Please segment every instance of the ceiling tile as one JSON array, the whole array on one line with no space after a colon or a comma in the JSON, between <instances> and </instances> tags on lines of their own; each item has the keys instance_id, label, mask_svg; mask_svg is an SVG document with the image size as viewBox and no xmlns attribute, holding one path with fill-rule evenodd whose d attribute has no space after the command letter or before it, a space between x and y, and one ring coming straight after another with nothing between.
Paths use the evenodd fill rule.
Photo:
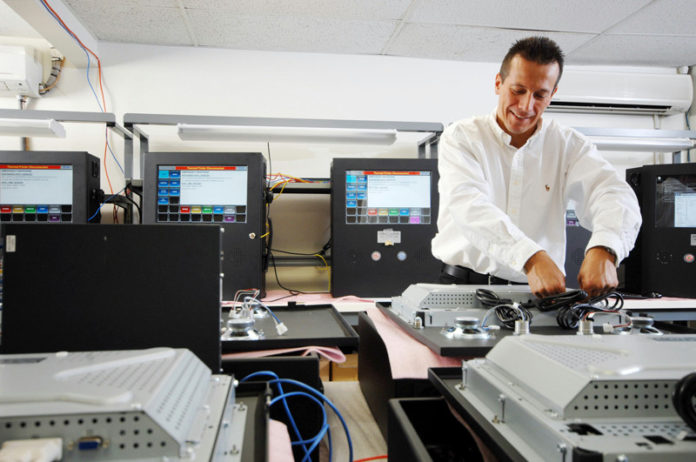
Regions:
<instances>
[{"instance_id":1,"label":"ceiling tile","mask_svg":"<svg viewBox=\"0 0 696 462\"><path fill-rule=\"evenodd\" d=\"M633 34L682 35L696 36L696 2L692 0L657 0L608 31L612 34L622 33Z\"/></svg>"},{"instance_id":2,"label":"ceiling tile","mask_svg":"<svg viewBox=\"0 0 696 462\"><path fill-rule=\"evenodd\" d=\"M652 0L527 0L523 1L517 0L417 0L407 19L411 23L427 23L461 25L495 27L530 30L580 32L601 32L649 3Z\"/></svg>"},{"instance_id":3,"label":"ceiling tile","mask_svg":"<svg viewBox=\"0 0 696 462\"><path fill-rule=\"evenodd\" d=\"M264 17L255 17L221 14L217 11L199 10L188 10L191 23L200 45L253 50L324 52L362 54L378 54L391 35L396 25L396 21L344 21L314 18Z\"/></svg>"},{"instance_id":4,"label":"ceiling tile","mask_svg":"<svg viewBox=\"0 0 696 462\"><path fill-rule=\"evenodd\" d=\"M532 31L444 25L428 25L408 24L402 28L399 34L393 41L385 54L400 56L471 61L500 62L511 45L517 40L534 34ZM591 34L567 33L540 33L555 40L566 53L575 49L593 37Z\"/></svg>"},{"instance_id":5,"label":"ceiling tile","mask_svg":"<svg viewBox=\"0 0 696 462\"><path fill-rule=\"evenodd\" d=\"M70 0L80 4L77 15L85 26L100 40L120 42L172 45L191 45L192 41L189 35L180 8L137 6L133 0L125 2L103 2Z\"/></svg>"},{"instance_id":6,"label":"ceiling tile","mask_svg":"<svg viewBox=\"0 0 696 462\"><path fill-rule=\"evenodd\" d=\"M569 54L568 59L580 64L605 64L612 65L616 64L627 65L674 67L696 65L696 40L676 36L636 35L602 35Z\"/></svg>"},{"instance_id":7,"label":"ceiling tile","mask_svg":"<svg viewBox=\"0 0 696 462\"><path fill-rule=\"evenodd\" d=\"M231 12L239 15L250 16L266 16L347 19L373 21L395 19L400 19L405 13L412 0L353 0L349 1L341 0L307 0L299 1L277 0L181 0L185 8Z\"/></svg>"}]
</instances>

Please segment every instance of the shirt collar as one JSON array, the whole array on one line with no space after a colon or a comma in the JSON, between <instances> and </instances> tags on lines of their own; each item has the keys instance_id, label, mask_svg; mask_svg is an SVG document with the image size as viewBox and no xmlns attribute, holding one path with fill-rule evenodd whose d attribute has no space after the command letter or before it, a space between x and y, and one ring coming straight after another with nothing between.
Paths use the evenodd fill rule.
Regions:
<instances>
[{"instance_id":1,"label":"shirt collar","mask_svg":"<svg viewBox=\"0 0 696 462\"><path fill-rule=\"evenodd\" d=\"M497 122L497 107L488 115L488 122L492 129L494 134L498 137L503 144L512 148L517 149L510 145L511 140L511 136L500 127ZM523 147L529 146L541 137L541 133L545 130L548 124L544 124L543 117L541 117L535 131Z\"/></svg>"}]
</instances>

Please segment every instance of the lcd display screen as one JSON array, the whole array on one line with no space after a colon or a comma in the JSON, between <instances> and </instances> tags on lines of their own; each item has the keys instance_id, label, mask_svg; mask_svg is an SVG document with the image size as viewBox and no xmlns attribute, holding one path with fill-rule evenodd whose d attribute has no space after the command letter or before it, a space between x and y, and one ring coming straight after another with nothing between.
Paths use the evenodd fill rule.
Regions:
<instances>
[{"instance_id":1,"label":"lcd display screen","mask_svg":"<svg viewBox=\"0 0 696 462\"><path fill-rule=\"evenodd\" d=\"M46 222L51 223L72 222L73 210L73 165L27 164L1 164L0 169L0 220L4 222Z\"/></svg>"},{"instance_id":2,"label":"lcd display screen","mask_svg":"<svg viewBox=\"0 0 696 462\"><path fill-rule=\"evenodd\" d=\"M247 223L247 200L248 166L222 166L162 165L158 167L157 192L157 222L208 222L231 223Z\"/></svg>"},{"instance_id":3,"label":"lcd display screen","mask_svg":"<svg viewBox=\"0 0 696 462\"><path fill-rule=\"evenodd\" d=\"M346 224L395 224L414 225L431 223L431 171L378 171L350 170L346 172L345 210Z\"/></svg>"}]
</instances>

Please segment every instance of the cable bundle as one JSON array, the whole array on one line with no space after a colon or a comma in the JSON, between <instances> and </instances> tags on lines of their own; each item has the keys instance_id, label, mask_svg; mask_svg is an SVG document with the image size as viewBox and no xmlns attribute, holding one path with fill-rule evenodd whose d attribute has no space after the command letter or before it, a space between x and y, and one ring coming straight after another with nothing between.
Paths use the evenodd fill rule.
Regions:
<instances>
[{"instance_id":1,"label":"cable bundle","mask_svg":"<svg viewBox=\"0 0 696 462\"><path fill-rule=\"evenodd\" d=\"M617 292L612 292L589 299L586 302L562 306L557 313L557 322L560 327L567 329L573 329L577 328L579 321L595 313L602 312L617 312L623 307L624 301L623 297ZM613 302L609 301L613 298Z\"/></svg>"},{"instance_id":2,"label":"cable bundle","mask_svg":"<svg viewBox=\"0 0 696 462\"><path fill-rule=\"evenodd\" d=\"M510 299L502 298L496 293L491 290L483 288L476 289L475 297L485 306L492 307L484 316L481 325L485 326L490 313L494 313L500 324L507 329L514 329L515 320L528 320L531 324L532 315L525 305L514 302Z\"/></svg>"}]
</instances>

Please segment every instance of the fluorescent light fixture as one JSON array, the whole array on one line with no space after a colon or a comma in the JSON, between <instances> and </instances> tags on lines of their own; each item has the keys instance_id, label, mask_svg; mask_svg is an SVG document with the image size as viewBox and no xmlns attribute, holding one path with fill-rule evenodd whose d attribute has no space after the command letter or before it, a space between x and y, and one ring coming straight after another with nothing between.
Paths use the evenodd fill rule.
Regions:
<instances>
[{"instance_id":1,"label":"fluorescent light fixture","mask_svg":"<svg viewBox=\"0 0 696 462\"><path fill-rule=\"evenodd\" d=\"M694 147L694 140L686 138L636 138L614 137L591 137L592 141L600 151L626 151L649 152L675 152L690 149Z\"/></svg>"},{"instance_id":2,"label":"fluorescent light fixture","mask_svg":"<svg viewBox=\"0 0 696 462\"><path fill-rule=\"evenodd\" d=\"M63 125L53 119L18 119L0 118L0 135L28 137L59 137L64 138L66 134Z\"/></svg>"},{"instance_id":3,"label":"fluorescent light fixture","mask_svg":"<svg viewBox=\"0 0 696 462\"><path fill-rule=\"evenodd\" d=\"M263 142L327 143L331 144L338 143L392 145L396 140L397 130L356 129L302 127L244 126L177 124L178 135L183 140L217 140Z\"/></svg>"}]
</instances>

